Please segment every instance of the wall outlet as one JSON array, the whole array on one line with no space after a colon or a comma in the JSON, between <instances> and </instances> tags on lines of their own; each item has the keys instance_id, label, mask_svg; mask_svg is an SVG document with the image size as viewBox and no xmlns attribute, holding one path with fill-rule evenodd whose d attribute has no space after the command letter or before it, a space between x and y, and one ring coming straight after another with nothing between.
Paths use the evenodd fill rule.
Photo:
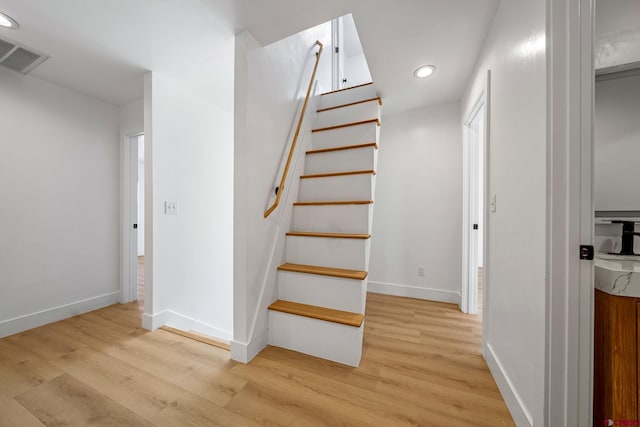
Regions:
<instances>
[{"instance_id":1,"label":"wall outlet","mask_svg":"<svg viewBox=\"0 0 640 427\"><path fill-rule=\"evenodd\" d=\"M493 213L497 212L496 211L496 196L494 193L490 198L490 211Z\"/></svg>"},{"instance_id":2,"label":"wall outlet","mask_svg":"<svg viewBox=\"0 0 640 427\"><path fill-rule=\"evenodd\" d=\"M418 266L417 269L417 277L425 277L425 267L423 266Z\"/></svg>"},{"instance_id":3,"label":"wall outlet","mask_svg":"<svg viewBox=\"0 0 640 427\"><path fill-rule=\"evenodd\" d=\"M165 215L177 215L178 211L178 204L177 202L173 202L165 201Z\"/></svg>"}]
</instances>

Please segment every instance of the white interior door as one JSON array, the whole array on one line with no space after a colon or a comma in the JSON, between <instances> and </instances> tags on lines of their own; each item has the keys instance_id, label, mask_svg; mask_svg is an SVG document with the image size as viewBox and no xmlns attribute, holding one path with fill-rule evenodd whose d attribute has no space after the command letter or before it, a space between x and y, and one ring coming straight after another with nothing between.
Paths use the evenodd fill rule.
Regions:
<instances>
[{"instance_id":1,"label":"white interior door","mask_svg":"<svg viewBox=\"0 0 640 427\"><path fill-rule=\"evenodd\" d=\"M143 141L141 133L123 133L122 140L122 168L123 172L122 181L122 203L121 230L122 234L121 269L121 303L128 303L137 299L137 267L138 243L141 239L144 246L144 237L138 235L139 197L144 198L144 169L139 171L139 140ZM139 193L139 175L142 179L142 189ZM142 207L142 216L144 211Z\"/></svg>"},{"instance_id":2,"label":"white interior door","mask_svg":"<svg viewBox=\"0 0 640 427\"><path fill-rule=\"evenodd\" d=\"M144 194L145 183L144 174L144 135L139 135L137 138L137 213L137 221L137 256L144 256L144 245L145 241L144 236L145 226L144 215L145 217Z\"/></svg>"},{"instance_id":3,"label":"white interior door","mask_svg":"<svg viewBox=\"0 0 640 427\"><path fill-rule=\"evenodd\" d=\"M344 26L343 17L332 20L332 90L338 90L346 87L346 80L344 70Z\"/></svg>"},{"instance_id":4,"label":"white interior door","mask_svg":"<svg viewBox=\"0 0 640 427\"><path fill-rule=\"evenodd\" d=\"M460 308L463 312L471 314L478 314L478 268L483 265L484 211L484 160L485 117L484 98L481 98L465 122L464 135L463 184L463 270L461 300Z\"/></svg>"},{"instance_id":5,"label":"white interior door","mask_svg":"<svg viewBox=\"0 0 640 427\"><path fill-rule=\"evenodd\" d=\"M468 205L469 209L469 221L467 225L469 232L468 263L468 313L477 315L478 309L478 268L481 263L482 249L482 243L480 231L480 227L482 223L481 212L482 168L481 168L483 140L483 124L484 110L482 105L475 113L468 126L469 150L469 171L468 175L469 179L469 201Z\"/></svg>"}]
</instances>

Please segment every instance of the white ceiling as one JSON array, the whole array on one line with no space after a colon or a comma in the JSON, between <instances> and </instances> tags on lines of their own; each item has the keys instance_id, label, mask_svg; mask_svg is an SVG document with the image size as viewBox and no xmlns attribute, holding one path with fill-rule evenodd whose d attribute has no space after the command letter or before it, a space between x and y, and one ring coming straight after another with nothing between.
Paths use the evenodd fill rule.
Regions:
<instances>
[{"instance_id":1,"label":"white ceiling","mask_svg":"<svg viewBox=\"0 0 640 427\"><path fill-rule=\"evenodd\" d=\"M640 0L596 0L596 18L595 27L596 31L595 62L596 68L605 68L640 61Z\"/></svg>"},{"instance_id":2,"label":"white ceiling","mask_svg":"<svg viewBox=\"0 0 640 427\"><path fill-rule=\"evenodd\" d=\"M94 96L119 106L143 97L142 74L149 70L170 74L190 74L182 63L215 62L216 49L227 49L234 32L247 29L263 44L268 44L305 29L349 13L353 14L373 77L385 101L385 112L393 112L460 100L500 0L344 0L145 0L0 0L0 10L14 17L22 26L17 32L0 28L0 34L51 56L49 60L32 72L33 76ZM434 64L439 68L432 77L421 81L412 77L414 69L423 64Z\"/></svg>"}]
</instances>

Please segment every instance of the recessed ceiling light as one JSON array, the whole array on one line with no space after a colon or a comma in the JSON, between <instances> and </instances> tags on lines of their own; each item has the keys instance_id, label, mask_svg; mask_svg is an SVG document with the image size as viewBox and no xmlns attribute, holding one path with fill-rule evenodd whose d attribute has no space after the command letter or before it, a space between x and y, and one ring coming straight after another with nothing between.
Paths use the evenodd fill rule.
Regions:
<instances>
[{"instance_id":1,"label":"recessed ceiling light","mask_svg":"<svg viewBox=\"0 0 640 427\"><path fill-rule=\"evenodd\" d=\"M414 76L418 78L424 78L429 76L435 71L436 67L432 65L425 65L416 69L414 73Z\"/></svg>"},{"instance_id":2,"label":"recessed ceiling light","mask_svg":"<svg viewBox=\"0 0 640 427\"><path fill-rule=\"evenodd\" d=\"M18 24L14 19L7 15L1 12L0 13L0 27L11 29L15 29L20 28Z\"/></svg>"}]
</instances>

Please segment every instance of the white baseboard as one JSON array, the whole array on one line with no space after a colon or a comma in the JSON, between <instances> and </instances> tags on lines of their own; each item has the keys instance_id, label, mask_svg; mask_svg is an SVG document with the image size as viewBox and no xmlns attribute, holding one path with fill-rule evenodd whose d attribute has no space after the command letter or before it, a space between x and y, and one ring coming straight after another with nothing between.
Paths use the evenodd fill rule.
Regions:
<instances>
[{"instance_id":1,"label":"white baseboard","mask_svg":"<svg viewBox=\"0 0 640 427\"><path fill-rule=\"evenodd\" d=\"M219 340L229 341L233 338L231 332L221 329L173 311L168 310L153 315L143 314L143 328L149 330L154 330L162 326L169 326L184 331L191 331L206 335Z\"/></svg>"},{"instance_id":2,"label":"white baseboard","mask_svg":"<svg viewBox=\"0 0 640 427\"><path fill-rule=\"evenodd\" d=\"M258 336L254 338L251 342L247 343L236 341L231 341L231 359L244 363L248 363L263 349L268 345L268 332L266 329Z\"/></svg>"},{"instance_id":3,"label":"white baseboard","mask_svg":"<svg viewBox=\"0 0 640 427\"><path fill-rule=\"evenodd\" d=\"M505 402L517 426L533 426L533 422L532 417L504 369L493 349L488 342L485 347L486 361L489 368L493 376Z\"/></svg>"},{"instance_id":4,"label":"white baseboard","mask_svg":"<svg viewBox=\"0 0 640 427\"><path fill-rule=\"evenodd\" d=\"M368 292L399 296L449 303L460 304L460 299L461 297L459 292L441 290L404 285L368 281Z\"/></svg>"},{"instance_id":5,"label":"white baseboard","mask_svg":"<svg viewBox=\"0 0 640 427\"><path fill-rule=\"evenodd\" d=\"M6 320L0 321L0 338L8 336L71 317L118 303L120 298L120 290L106 294L78 301L25 315Z\"/></svg>"}]
</instances>

